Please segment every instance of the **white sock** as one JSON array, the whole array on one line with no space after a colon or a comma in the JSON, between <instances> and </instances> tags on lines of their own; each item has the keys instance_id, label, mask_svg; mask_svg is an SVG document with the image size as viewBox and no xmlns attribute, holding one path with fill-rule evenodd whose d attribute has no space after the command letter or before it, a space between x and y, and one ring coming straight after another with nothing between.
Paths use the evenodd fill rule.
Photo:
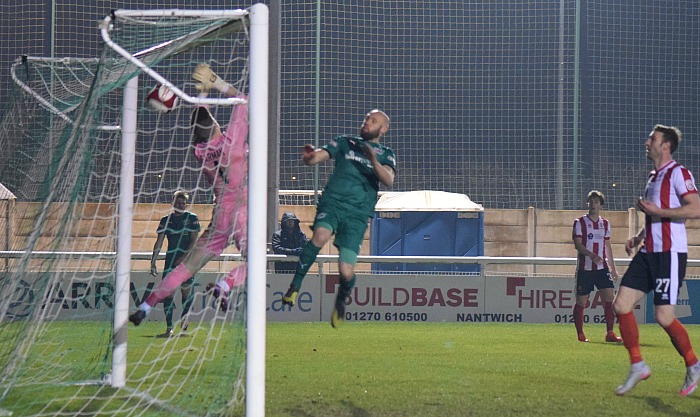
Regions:
<instances>
[{"instance_id":1,"label":"white sock","mask_svg":"<svg viewBox=\"0 0 700 417\"><path fill-rule=\"evenodd\" d=\"M230 292L230 288L228 284L227 284L225 280L220 280L222 281L217 282L216 286L217 286L225 292L225 294L228 294Z\"/></svg>"},{"instance_id":2,"label":"white sock","mask_svg":"<svg viewBox=\"0 0 700 417\"><path fill-rule=\"evenodd\" d=\"M143 311L148 315L152 307L145 302L143 302L139 307L139 309Z\"/></svg>"}]
</instances>

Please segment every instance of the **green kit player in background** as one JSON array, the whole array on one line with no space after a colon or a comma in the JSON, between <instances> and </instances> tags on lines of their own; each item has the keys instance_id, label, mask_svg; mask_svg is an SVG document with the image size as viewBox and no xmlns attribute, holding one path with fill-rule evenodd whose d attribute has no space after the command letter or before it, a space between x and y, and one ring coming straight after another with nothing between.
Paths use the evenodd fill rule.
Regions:
<instances>
[{"instance_id":1,"label":"green kit player in background","mask_svg":"<svg viewBox=\"0 0 700 417\"><path fill-rule=\"evenodd\" d=\"M183 191L179 190L173 194L173 212L161 218L156 232L157 238L154 244L151 260L151 268L150 272L153 277L157 276L157 270L156 261L165 239L168 241L163 274L163 279L184 259L184 255L192 248L197 240L200 227L198 216L186 210L189 200L189 195ZM182 320L180 324L182 330L186 331L188 327L187 315L193 302L192 288L194 284L194 276L181 284L182 310L181 316ZM173 336L173 312L174 308L173 297L169 296L163 300L167 326L165 336Z\"/></svg>"},{"instance_id":2,"label":"green kit player in background","mask_svg":"<svg viewBox=\"0 0 700 417\"><path fill-rule=\"evenodd\" d=\"M334 171L324 189L317 206L312 238L304 247L298 261L293 279L288 290L282 299L283 304L294 306L303 280L322 247L335 235L333 244L339 249L339 261L338 265L340 281L331 320L332 327L337 327L345 318L345 305L356 280L354 269L369 219L373 217L380 183L387 187L392 187L397 169L394 151L378 142L389 129L390 119L383 111L375 109L367 114L360 129L360 136L338 136L320 149L316 149L311 145L305 145L302 154L302 160L305 165L312 166L334 158L335 162Z\"/></svg>"}]
</instances>

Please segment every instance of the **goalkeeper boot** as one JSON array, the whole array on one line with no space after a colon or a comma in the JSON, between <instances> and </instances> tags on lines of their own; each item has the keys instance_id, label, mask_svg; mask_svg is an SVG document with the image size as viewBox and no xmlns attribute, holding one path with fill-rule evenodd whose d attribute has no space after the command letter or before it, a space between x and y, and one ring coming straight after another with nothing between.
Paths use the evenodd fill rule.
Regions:
<instances>
[{"instance_id":1,"label":"goalkeeper boot","mask_svg":"<svg viewBox=\"0 0 700 417\"><path fill-rule=\"evenodd\" d=\"M620 343L622 342L622 338L617 336L613 331L610 331L609 333L608 331L605 337L605 342L614 343Z\"/></svg>"},{"instance_id":2,"label":"goalkeeper boot","mask_svg":"<svg viewBox=\"0 0 700 417\"><path fill-rule=\"evenodd\" d=\"M285 294L282 298L282 304L285 305L294 306L298 295L299 289L292 286L291 285Z\"/></svg>"},{"instance_id":3,"label":"goalkeeper boot","mask_svg":"<svg viewBox=\"0 0 700 417\"><path fill-rule=\"evenodd\" d=\"M139 309L132 313L129 317L129 321L135 325L135 326L139 326L141 323L146 317L146 312L140 309Z\"/></svg>"},{"instance_id":4,"label":"goalkeeper boot","mask_svg":"<svg viewBox=\"0 0 700 417\"><path fill-rule=\"evenodd\" d=\"M687 396L691 394L697 387L700 376L700 362L698 362L691 366L687 367L687 371L684 383L679 393L682 396Z\"/></svg>"},{"instance_id":5,"label":"goalkeeper boot","mask_svg":"<svg viewBox=\"0 0 700 417\"><path fill-rule=\"evenodd\" d=\"M623 384L618 387L615 391L617 395L621 396L623 395L635 387L638 382L648 379L651 375L650 369L643 361L631 365L629 374L627 378ZM697 378L696 383L697 385Z\"/></svg>"},{"instance_id":6,"label":"goalkeeper boot","mask_svg":"<svg viewBox=\"0 0 700 417\"><path fill-rule=\"evenodd\" d=\"M214 283L209 283L206 288L217 301L218 299L219 308L223 313L227 312L228 308L228 298L224 290L217 285L213 284Z\"/></svg>"},{"instance_id":7,"label":"goalkeeper boot","mask_svg":"<svg viewBox=\"0 0 700 417\"><path fill-rule=\"evenodd\" d=\"M346 300L347 296L343 290L339 288L331 318L331 324L333 328L338 328L345 320L346 304Z\"/></svg>"},{"instance_id":8,"label":"goalkeeper boot","mask_svg":"<svg viewBox=\"0 0 700 417\"><path fill-rule=\"evenodd\" d=\"M165 332L164 335L164 336L169 337L173 336L173 328L171 327L167 327Z\"/></svg>"}]
</instances>

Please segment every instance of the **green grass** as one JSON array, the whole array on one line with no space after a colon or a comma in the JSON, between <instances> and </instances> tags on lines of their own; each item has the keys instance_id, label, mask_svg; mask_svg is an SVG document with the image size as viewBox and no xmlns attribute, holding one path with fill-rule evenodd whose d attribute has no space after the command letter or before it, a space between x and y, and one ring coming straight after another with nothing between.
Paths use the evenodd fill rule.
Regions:
<instances>
[{"instance_id":1,"label":"green grass","mask_svg":"<svg viewBox=\"0 0 700 417\"><path fill-rule=\"evenodd\" d=\"M700 417L700 390L686 399L677 394L684 377L684 365L665 332L656 325L641 325L642 352L652 369L652 377L623 397L614 396L614 389L627 377L628 357L623 346L603 343L604 325L587 325L586 330L591 343L577 342L573 325L479 323L347 323L340 329L332 329L328 323L269 323L267 331L267 358L266 413L268 417L287 416L297 417L494 416L543 417L582 416L647 417L651 416ZM100 415L121 415L115 411L129 399L123 392L109 400L111 388L86 388L82 394L102 397L86 405L86 400L56 401L70 387L41 385L13 389L0 407L23 416L48 404L47 410L84 410L86 416L93 409L113 410ZM130 329L129 356L147 352L143 360L157 359L158 345L168 342L152 336L162 331L162 323L146 323L137 329ZM220 372L222 363L206 361L206 379L187 380L192 392L216 390L227 373ZM82 346L80 332L90 333L91 324L70 325L65 342L74 344L64 361L76 371L82 366L76 359ZM206 395L193 395L185 400L190 410L206 410ZM205 339L195 337L172 341L174 352L196 349L190 342ZM692 339L700 353L700 326L687 326ZM143 416L163 416L171 414L163 409L137 414ZM171 380L186 379L186 368L178 370ZM130 368L130 382L146 371Z\"/></svg>"},{"instance_id":2,"label":"green grass","mask_svg":"<svg viewBox=\"0 0 700 417\"><path fill-rule=\"evenodd\" d=\"M684 365L665 332L656 325L640 326L642 349L653 375L625 397L614 396L614 390L626 377L629 365L627 353L623 346L603 343L604 325L588 325L586 329L591 342L585 345L576 340L573 325L418 323L350 323L335 331L327 323L271 323L268 328L267 383L267 416L378 416L523 416L527 417L596 416L700 416L700 391L687 399L677 395L685 374ZM700 327L688 326L691 337L700 348Z\"/></svg>"},{"instance_id":3,"label":"green grass","mask_svg":"<svg viewBox=\"0 0 700 417\"><path fill-rule=\"evenodd\" d=\"M20 384L12 389L4 400L0 402L0 416L4 409L20 416L36 415L47 416L59 415L74 416L124 417L137 415L146 416L173 416L172 410L157 403L146 407L140 394L145 393L158 399L172 408L182 411L180 415L200 415L203 410L222 409L231 397L243 358L237 323L206 326L191 325L189 336L166 338L162 337L164 327L162 323L148 322L129 330L127 369L127 390L116 390L107 385L101 386L87 382L99 380L102 373L111 371L111 362L105 359L105 344L96 343L96 335L110 329L100 322L61 321L48 325L32 346L19 375ZM136 415L133 410L144 411ZM205 344L208 335L210 342Z\"/></svg>"}]
</instances>

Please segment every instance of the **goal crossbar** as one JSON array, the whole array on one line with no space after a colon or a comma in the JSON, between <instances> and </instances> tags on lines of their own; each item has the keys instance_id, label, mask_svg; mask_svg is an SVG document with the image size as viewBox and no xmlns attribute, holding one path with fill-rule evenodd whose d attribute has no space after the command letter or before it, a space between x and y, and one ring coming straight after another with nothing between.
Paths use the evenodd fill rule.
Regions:
<instances>
[{"instance_id":1,"label":"goal crossbar","mask_svg":"<svg viewBox=\"0 0 700 417\"><path fill-rule=\"evenodd\" d=\"M182 100L191 104L210 105L230 105L243 104L245 100L237 97L223 98L199 97L189 95L165 77L152 68L153 61L177 54L192 48L192 44L196 42L208 42L208 36L215 32L219 35L244 29L243 20L248 17L248 10L229 10L207 11L185 10L153 10L147 11L125 10L117 10L105 17L100 26L100 33L105 43L117 53L144 73L169 89ZM219 20L220 24L193 31L179 38L158 44L143 50L131 53L112 39L110 32L114 19L119 18L139 18L180 17L203 18L214 21ZM181 49L178 45L187 45L186 49Z\"/></svg>"}]
</instances>

